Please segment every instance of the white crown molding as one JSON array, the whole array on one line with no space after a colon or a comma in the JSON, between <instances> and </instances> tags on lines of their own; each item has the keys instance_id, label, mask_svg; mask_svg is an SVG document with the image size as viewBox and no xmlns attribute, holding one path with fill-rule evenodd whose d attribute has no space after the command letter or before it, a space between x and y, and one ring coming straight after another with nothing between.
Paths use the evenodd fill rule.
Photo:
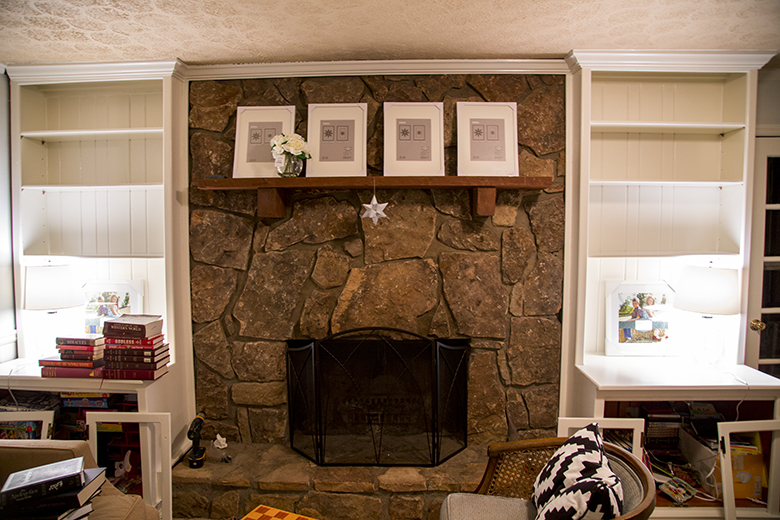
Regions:
<instances>
[{"instance_id":1,"label":"white crown molding","mask_svg":"<svg viewBox=\"0 0 780 520\"><path fill-rule=\"evenodd\" d=\"M579 50L575 49L566 56L565 60L573 73L583 68L607 71L649 71L660 72L664 71L679 72L745 72L760 69L775 55L777 51L759 50L660 50L656 51L638 50Z\"/></svg>"},{"instance_id":2,"label":"white crown molding","mask_svg":"<svg viewBox=\"0 0 780 520\"><path fill-rule=\"evenodd\" d=\"M756 137L780 137L780 124L756 124Z\"/></svg>"},{"instance_id":3,"label":"white crown molding","mask_svg":"<svg viewBox=\"0 0 780 520\"><path fill-rule=\"evenodd\" d=\"M30 84L65 83L89 81L126 80L158 79L162 77L171 76L183 79L186 75L187 65L176 58L175 60L135 61L40 64L11 64L6 67L7 73L11 79L21 85Z\"/></svg>"},{"instance_id":4,"label":"white crown molding","mask_svg":"<svg viewBox=\"0 0 780 520\"><path fill-rule=\"evenodd\" d=\"M567 74L569 70L564 61L559 59L545 59L511 60L382 60L278 63L256 64L189 65L187 69L187 78L191 80L244 79L294 77L389 75L462 74L517 74L524 73L547 74Z\"/></svg>"}]
</instances>

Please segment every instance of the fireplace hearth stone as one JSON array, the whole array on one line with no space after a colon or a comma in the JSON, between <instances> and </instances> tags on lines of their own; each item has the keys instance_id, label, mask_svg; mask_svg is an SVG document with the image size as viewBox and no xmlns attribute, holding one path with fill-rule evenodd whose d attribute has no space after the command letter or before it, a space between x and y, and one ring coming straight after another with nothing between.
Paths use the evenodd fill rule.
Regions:
<instances>
[{"instance_id":1,"label":"fireplace hearth stone","mask_svg":"<svg viewBox=\"0 0 780 520\"><path fill-rule=\"evenodd\" d=\"M385 328L364 328L340 333L321 340L288 340L288 393L291 448L320 465L436 466L466 447L466 427L468 339L431 339L401 330Z\"/></svg>"}]
</instances>

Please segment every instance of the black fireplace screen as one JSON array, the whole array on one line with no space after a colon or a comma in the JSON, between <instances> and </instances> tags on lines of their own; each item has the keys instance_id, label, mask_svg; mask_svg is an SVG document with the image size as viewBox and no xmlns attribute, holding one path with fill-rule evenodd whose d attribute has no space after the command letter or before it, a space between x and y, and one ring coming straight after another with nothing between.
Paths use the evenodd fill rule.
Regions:
<instances>
[{"instance_id":1,"label":"black fireplace screen","mask_svg":"<svg viewBox=\"0 0 780 520\"><path fill-rule=\"evenodd\" d=\"M291 447L319 465L395 465L436 466L466 448L467 373L468 339L431 339L401 330L385 328L364 328L343 332L321 340L291 340L287 342L288 395Z\"/></svg>"}]
</instances>

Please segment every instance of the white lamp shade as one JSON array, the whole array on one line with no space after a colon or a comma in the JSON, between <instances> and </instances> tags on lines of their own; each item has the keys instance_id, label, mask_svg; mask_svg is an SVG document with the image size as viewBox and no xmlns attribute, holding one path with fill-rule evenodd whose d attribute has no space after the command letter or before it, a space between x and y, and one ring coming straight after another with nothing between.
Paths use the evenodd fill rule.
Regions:
<instances>
[{"instance_id":1,"label":"white lamp shade","mask_svg":"<svg viewBox=\"0 0 780 520\"><path fill-rule=\"evenodd\" d=\"M28 310L53 310L76 307L84 304L84 293L76 270L73 266L63 265L56 266L29 266L25 268L24 308Z\"/></svg>"},{"instance_id":2,"label":"white lamp shade","mask_svg":"<svg viewBox=\"0 0 780 520\"><path fill-rule=\"evenodd\" d=\"M732 269L686 266L682 271L675 296L674 307L683 310L709 315L725 315L738 314L740 310L740 299L738 270Z\"/></svg>"}]
</instances>

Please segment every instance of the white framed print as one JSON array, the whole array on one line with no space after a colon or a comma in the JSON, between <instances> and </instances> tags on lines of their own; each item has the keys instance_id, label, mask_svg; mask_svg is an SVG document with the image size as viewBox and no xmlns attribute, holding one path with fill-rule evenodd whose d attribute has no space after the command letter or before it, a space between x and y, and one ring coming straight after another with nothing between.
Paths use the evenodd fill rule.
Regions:
<instances>
[{"instance_id":1,"label":"white framed print","mask_svg":"<svg viewBox=\"0 0 780 520\"><path fill-rule=\"evenodd\" d=\"M384 102L384 176L445 176L443 133L443 116L444 108L442 102L427 103L417 102Z\"/></svg>"},{"instance_id":2,"label":"white framed print","mask_svg":"<svg viewBox=\"0 0 780 520\"><path fill-rule=\"evenodd\" d=\"M676 333L674 319L675 311L673 307L674 291L666 282L660 281L641 282L607 281L605 289L606 299L606 331L605 354L609 356L679 356L683 354L675 346L675 337Z\"/></svg>"},{"instance_id":3,"label":"white framed print","mask_svg":"<svg viewBox=\"0 0 780 520\"><path fill-rule=\"evenodd\" d=\"M236 140L234 156L233 178L279 178L271 151L271 140L277 135L284 133L293 133L295 129L295 106L242 106L237 108Z\"/></svg>"},{"instance_id":4,"label":"white framed print","mask_svg":"<svg viewBox=\"0 0 780 520\"><path fill-rule=\"evenodd\" d=\"M517 102L457 102L458 162L458 176L519 176L517 130Z\"/></svg>"},{"instance_id":5,"label":"white framed print","mask_svg":"<svg viewBox=\"0 0 780 520\"><path fill-rule=\"evenodd\" d=\"M366 159L367 123L367 103L335 103L331 104L309 104L308 109L308 122L307 139L312 157L307 161L306 177L351 177L367 175Z\"/></svg>"},{"instance_id":6,"label":"white framed print","mask_svg":"<svg viewBox=\"0 0 780 520\"><path fill-rule=\"evenodd\" d=\"M102 334L104 320L115 318L127 314L141 314L145 313L144 302L144 280L111 280L105 281L93 280L84 284L85 314L85 333L96 334Z\"/></svg>"}]
</instances>

